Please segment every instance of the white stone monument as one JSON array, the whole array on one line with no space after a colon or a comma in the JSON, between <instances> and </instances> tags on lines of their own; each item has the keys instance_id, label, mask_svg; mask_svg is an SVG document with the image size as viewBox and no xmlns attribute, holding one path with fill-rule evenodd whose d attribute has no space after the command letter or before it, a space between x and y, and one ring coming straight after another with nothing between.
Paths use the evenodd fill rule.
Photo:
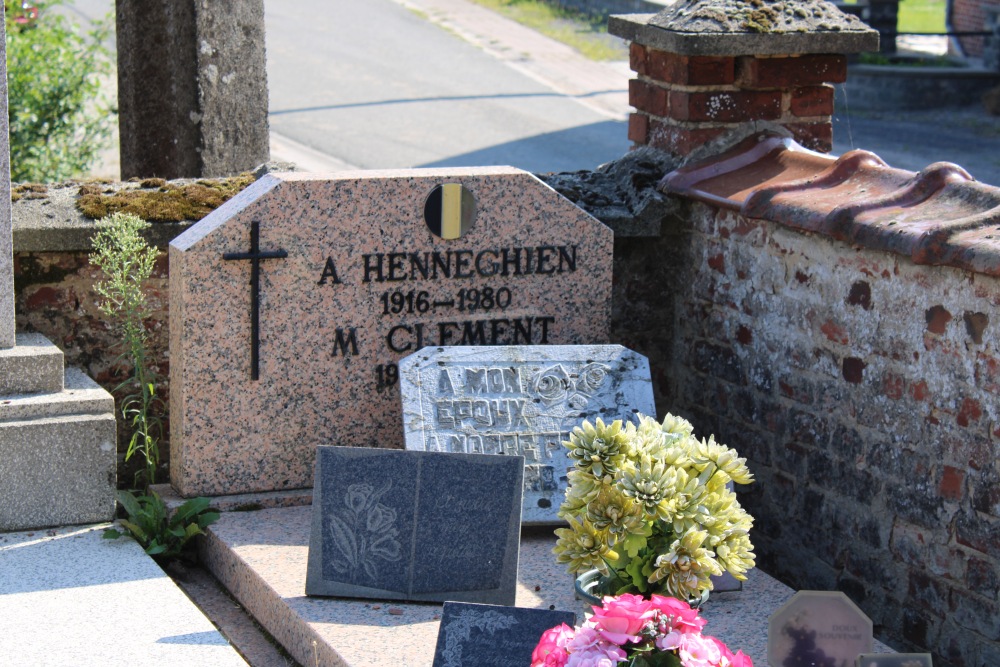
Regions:
<instances>
[{"instance_id":1,"label":"white stone monument","mask_svg":"<svg viewBox=\"0 0 1000 667\"><path fill-rule=\"evenodd\" d=\"M77 369L64 369L62 351L40 334L15 334L10 168L5 39L0 39L0 214L0 531L6 531L111 520L114 516L116 479L116 436L113 397Z\"/></svg>"}]
</instances>

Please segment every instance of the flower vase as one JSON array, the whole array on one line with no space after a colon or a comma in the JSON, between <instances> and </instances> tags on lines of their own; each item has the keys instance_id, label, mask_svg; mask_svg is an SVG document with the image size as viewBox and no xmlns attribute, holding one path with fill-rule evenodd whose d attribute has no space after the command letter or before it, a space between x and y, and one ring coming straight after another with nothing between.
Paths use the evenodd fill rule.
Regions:
<instances>
[{"instance_id":1,"label":"flower vase","mask_svg":"<svg viewBox=\"0 0 1000 667\"><path fill-rule=\"evenodd\" d=\"M591 612L591 606L602 606L602 597L594 592L601 582L602 576L599 570L593 569L582 573L574 580L575 596L583 602L586 612ZM707 588L699 596L685 600L693 609L700 609L708 600L710 592Z\"/></svg>"}]
</instances>

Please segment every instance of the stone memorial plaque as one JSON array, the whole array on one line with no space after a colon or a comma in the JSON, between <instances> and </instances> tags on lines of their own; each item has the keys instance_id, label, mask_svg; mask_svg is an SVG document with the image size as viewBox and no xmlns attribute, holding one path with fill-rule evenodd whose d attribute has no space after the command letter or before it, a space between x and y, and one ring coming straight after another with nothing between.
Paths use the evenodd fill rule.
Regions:
<instances>
[{"instance_id":1,"label":"stone memorial plaque","mask_svg":"<svg viewBox=\"0 0 1000 667\"><path fill-rule=\"evenodd\" d=\"M316 447L336 437L340 446L403 448L397 365L400 358L429 345L531 345L604 343L609 337L613 233L529 173L506 168L346 172L334 175L274 174L265 176L170 243L170 347L171 481L182 495L215 495L310 487Z\"/></svg>"},{"instance_id":2,"label":"stone memorial plaque","mask_svg":"<svg viewBox=\"0 0 1000 667\"><path fill-rule=\"evenodd\" d=\"M655 415L648 359L619 345L552 346L428 347L400 361L400 371L406 448L410 450L518 455L526 457L523 524L560 522L557 516L567 485L567 474L572 464L562 443L582 421L626 419L638 412Z\"/></svg>"},{"instance_id":3,"label":"stone memorial plaque","mask_svg":"<svg viewBox=\"0 0 1000 667\"><path fill-rule=\"evenodd\" d=\"M573 627L576 622L576 613L564 611L463 603L449 601L444 603L434 659L433 667L461 667L471 665L486 667L523 667L531 663L531 655L545 631L562 623Z\"/></svg>"},{"instance_id":4,"label":"stone memorial plaque","mask_svg":"<svg viewBox=\"0 0 1000 667\"><path fill-rule=\"evenodd\" d=\"M317 451L312 520L305 594L418 601L460 601L506 604L514 603L519 550L521 489L523 482L523 459L362 448L320 446Z\"/></svg>"},{"instance_id":5,"label":"stone memorial plaque","mask_svg":"<svg viewBox=\"0 0 1000 667\"><path fill-rule=\"evenodd\" d=\"M770 617L767 652L770 665L830 665L836 667L855 665L859 655L873 652L873 623L843 592L813 591L799 591Z\"/></svg>"},{"instance_id":6,"label":"stone memorial plaque","mask_svg":"<svg viewBox=\"0 0 1000 667\"><path fill-rule=\"evenodd\" d=\"M857 667L933 667L932 656L926 653L909 653L905 654L871 654L858 656Z\"/></svg>"}]
</instances>

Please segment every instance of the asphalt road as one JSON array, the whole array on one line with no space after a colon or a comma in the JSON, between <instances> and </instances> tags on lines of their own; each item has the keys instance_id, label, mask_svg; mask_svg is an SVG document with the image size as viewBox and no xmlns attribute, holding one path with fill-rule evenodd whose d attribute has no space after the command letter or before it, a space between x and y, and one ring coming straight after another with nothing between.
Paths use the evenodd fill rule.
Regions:
<instances>
[{"instance_id":1,"label":"asphalt road","mask_svg":"<svg viewBox=\"0 0 1000 667\"><path fill-rule=\"evenodd\" d=\"M373 168L511 165L537 172L585 169L622 155L628 148L625 126L536 81L391 0L265 0L271 130L357 167Z\"/></svg>"},{"instance_id":2,"label":"asphalt road","mask_svg":"<svg viewBox=\"0 0 1000 667\"><path fill-rule=\"evenodd\" d=\"M587 169L624 154L628 147L625 124L541 83L516 68L390 0L265 0L272 137L287 137L318 159L314 163L372 168L511 164L536 172ZM839 108L834 118L834 154L860 147L876 153L892 166L917 172L935 161L956 162L982 181L1000 186L1000 117L991 117L979 107L875 114ZM75 0L62 11L92 20L113 10L114 0ZM629 76L622 74L622 88ZM623 102L621 115L629 110Z\"/></svg>"}]
</instances>

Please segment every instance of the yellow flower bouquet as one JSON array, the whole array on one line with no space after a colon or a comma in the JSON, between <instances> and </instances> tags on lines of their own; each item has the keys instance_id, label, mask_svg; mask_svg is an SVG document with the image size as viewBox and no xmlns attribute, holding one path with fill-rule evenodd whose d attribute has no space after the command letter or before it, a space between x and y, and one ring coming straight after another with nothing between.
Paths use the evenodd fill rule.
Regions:
<instances>
[{"instance_id":1,"label":"yellow flower bouquet","mask_svg":"<svg viewBox=\"0 0 1000 667\"><path fill-rule=\"evenodd\" d=\"M574 575L597 569L601 580L591 592L597 596L629 594L662 594L685 600L697 599L713 586L710 577L727 571L741 582L755 563L749 533L753 519L741 506L729 483L750 484L754 479L735 450L714 441L714 437L698 440L689 421L669 414L660 422L649 416L638 415L637 423L616 421L608 425L598 418L593 425L586 421L574 429L566 443L575 466L569 474L569 487L558 515L570 524L555 531L559 539L553 553Z\"/></svg>"}]
</instances>

